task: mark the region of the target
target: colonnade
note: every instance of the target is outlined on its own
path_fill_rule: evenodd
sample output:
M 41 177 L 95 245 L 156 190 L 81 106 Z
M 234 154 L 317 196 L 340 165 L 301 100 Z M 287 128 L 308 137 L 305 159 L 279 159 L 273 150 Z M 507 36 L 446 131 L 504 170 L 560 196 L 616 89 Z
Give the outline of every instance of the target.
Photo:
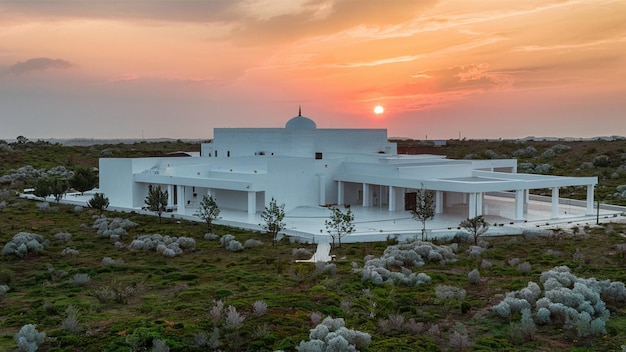
M 389 192 L 377 192 L 379 197 L 386 193 L 388 210 L 391 212 L 404 209 L 398 209 L 398 200 L 405 196 L 407 188 L 390 185 L 375 185 L 364 183 L 362 185 L 362 207 L 370 207 L 375 205 L 372 196 L 372 186 L 377 186 L 385 189 Z M 485 192 L 455 192 L 462 193 L 463 203 L 467 204 L 468 212 L 468 218 L 472 218 L 479 215 L 483 215 L 484 209 L 484 196 Z M 519 221 L 527 220 L 528 207 L 530 196 L 530 189 L 517 189 L 513 191 L 515 199 L 514 206 L 514 220 Z M 559 210 L 560 202 L 559 191 L 560 187 L 551 187 L 551 218 L 555 219 L 559 218 Z M 594 215 L 594 184 L 587 185 L 586 204 L 586 215 Z M 435 214 L 440 214 L 444 212 L 444 194 L 450 192 L 442 190 L 435 190 Z M 345 204 L 345 182 L 338 180 L 338 195 L 337 204 Z M 379 199 L 375 204 L 383 204 L 385 200 Z

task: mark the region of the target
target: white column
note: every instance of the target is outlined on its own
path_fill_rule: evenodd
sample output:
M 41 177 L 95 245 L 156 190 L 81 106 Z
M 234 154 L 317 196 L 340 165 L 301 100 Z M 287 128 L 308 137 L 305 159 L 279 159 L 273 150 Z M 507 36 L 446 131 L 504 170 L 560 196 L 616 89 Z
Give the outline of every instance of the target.
M 395 211 L 396 211 L 396 191 L 395 187 L 391 186 L 389 186 L 389 192 L 388 209 L 390 212 Z
M 476 215 L 483 215 L 483 203 L 484 193 L 482 192 L 478 192 L 480 193 L 476 193 Z
M 524 220 L 524 209 L 525 199 L 524 190 L 522 189 L 517 189 L 515 195 L 515 220 Z
M 587 185 L 586 209 L 586 215 L 594 215 L 594 185 Z
M 185 212 L 185 186 L 183 186 L 177 185 L 177 213 L 182 214 L 186 213 Z
M 248 198 L 247 209 L 248 217 L 253 217 L 256 213 L 256 192 L 254 191 L 248 191 L 247 198 Z
M 339 205 L 343 205 L 344 203 L 344 184 L 342 181 L 338 181 L 338 195 L 337 204 Z
M 172 185 L 167 185 L 168 198 L 167 202 L 168 206 L 172 206 L 174 202 L 173 198 L 174 192 L 174 186 Z
M 325 186 L 326 186 L 325 181 L 325 176 L 323 175 L 318 175 L 318 205 L 325 205 L 326 203 L 326 198 L 325 200 L 326 195 L 326 191 Z
M 443 192 L 441 191 L 436 191 L 435 194 L 435 214 L 441 214 L 443 211 Z
M 363 189 L 363 195 L 362 206 L 365 207 L 369 206 L 370 204 L 370 189 L 369 184 L 365 183 L 364 182 L 362 187 Z
M 477 193 L 469 193 L 469 209 L 468 218 L 473 218 L 477 216 L 477 200 L 476 202 L 477 197 Z
M 524 196 L 523 213 L 525 217 L 528 213 L 528 209 L 530 200 L 530 189 L 526 189 L 525 191 L 524 189 Z
M 559 189 L 558 187 L 554 187 L 552 188 L 551 207 L 551 218 L 553 219 L 557 219 L 559 214 Z

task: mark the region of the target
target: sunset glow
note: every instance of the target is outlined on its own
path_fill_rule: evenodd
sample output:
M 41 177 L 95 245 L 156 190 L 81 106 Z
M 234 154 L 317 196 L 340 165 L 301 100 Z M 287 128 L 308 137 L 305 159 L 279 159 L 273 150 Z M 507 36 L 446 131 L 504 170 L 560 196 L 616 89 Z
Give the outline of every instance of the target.
M 374 113 L 378 115 L 382 114 L 383 112 L 384 114 L 384 107 L 383 107 L 379 105 L 377 105 L 374 109 Z
M 165 0 L 156 1 L 130 0 L 119 2 L 88 0 L 24 1 L 0 0 L 0 138 L 30 137 L 134 138 L 139 137 L 210 138 L 214 127 L 280 127 L 302 107 L 302 114 L 315 120 L 319 128 L 388 128 L 390 136 L 442 139 L 458 137 L 459 130 L 468 138 L 514 138 L 532 135 L 585 137 L 605 135 L 626 135 L 626 2 L 609 0 L 396 1 L 240 0 L 225 1 Z M 373 107 L 384 101 L 384 119 L 371 119 Z

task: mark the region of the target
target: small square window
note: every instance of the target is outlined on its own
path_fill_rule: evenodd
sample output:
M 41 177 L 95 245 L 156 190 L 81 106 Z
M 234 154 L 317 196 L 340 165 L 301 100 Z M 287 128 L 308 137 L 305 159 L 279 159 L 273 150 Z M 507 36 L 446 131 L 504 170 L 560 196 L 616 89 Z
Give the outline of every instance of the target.
M 316 152 L 315 155 L 315 159 L 317 160 L 321 160 L 323 158 L 323 154 L 320 152 Z

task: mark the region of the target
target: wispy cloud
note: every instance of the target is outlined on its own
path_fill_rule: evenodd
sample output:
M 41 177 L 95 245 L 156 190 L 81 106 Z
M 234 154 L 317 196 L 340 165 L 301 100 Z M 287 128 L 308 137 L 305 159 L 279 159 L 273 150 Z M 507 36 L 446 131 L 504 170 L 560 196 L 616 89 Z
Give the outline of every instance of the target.
M 68 61 L 60 59 L 54 59 L 42 57 L 40 58 L 35 58 L 31 59 L 21 62 L 19 62 L 9 67 L 8 71 L 13 74 L 22 74 L 33 71 L 42 71 L 50 69 L 65 69 L 73 67 L 75 65 Z
M 626 37 L 621 36 L 621 37 L 599 40 L 580 43 L 565 44 L 547 45 L 532 45 L 518 46 L 510 50 L 516 52 L 525 52 L 548 51 L 563 51 L 567 50 L 588 49 L 606 45 L 617 44 L 621 44 L 626 42 Z
M 420 58 L 420 55 L 408 55 L 406 56 L 402 56 L 382 59 L 365 62 L 355 62 L 351 63 L 339 64 L 328 65 L 328 67 L 343 68 L 369 67 L 389 64 L 402 63 L 414 61 Z

